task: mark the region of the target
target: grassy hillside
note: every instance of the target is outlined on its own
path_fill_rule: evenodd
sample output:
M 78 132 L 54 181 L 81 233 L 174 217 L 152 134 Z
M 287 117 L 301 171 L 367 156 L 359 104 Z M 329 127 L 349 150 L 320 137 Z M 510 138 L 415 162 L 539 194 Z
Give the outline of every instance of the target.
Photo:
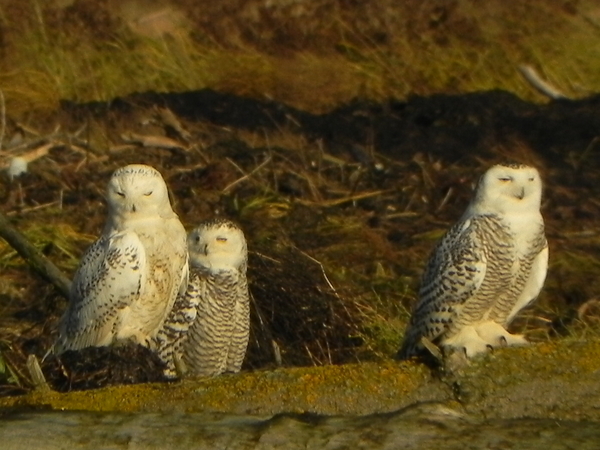
M 11 115 L 33 110 L 53 110 L 61 98 L 78 101 L 107 100 L 136 91 L 181 91 L 206 87 L 258 98 L 270 98 L 313 111 L 323 111 L 355 97 L 381 99 L 390 97 L 403 98 L 411 94 L 452 93 L 502 88 L 527 99 L 540 99 L 517 72 L 518 64 L 530 64 L 569 95 L 578 96 L 600 89 L 600 71 L 594 66 L 599 59 L 600 12 L 591 1 L 552 0 L 541 2 L 491 0 L 484 3 L 473 0 L 435 1 L 412 0 L 400 2 L 377 0 L 365 3 L 336 0 L 270 2 L 265 0 L 208 2 L 185 0 L 166 2 L 89 0 L 48 2 L 7 0 L 0 5 L 2 60 L 0 82 Z

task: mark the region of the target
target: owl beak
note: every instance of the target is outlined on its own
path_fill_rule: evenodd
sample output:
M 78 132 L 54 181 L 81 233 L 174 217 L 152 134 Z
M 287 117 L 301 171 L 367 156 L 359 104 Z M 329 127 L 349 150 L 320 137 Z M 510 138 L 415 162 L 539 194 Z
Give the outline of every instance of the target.
M 207 243 L 204 247 L 204 255 L 206 255 L 207 257 L 208 253 L 208 245 Z
M 138 210 L 137 209 L 135 205 L 136 204 L 132 204 L 131 208 L 131 212 L 134 213 Z
M 522 200 L 524 198 L 525 194 L 525 188 L 523 187 L 522 186 L 521 190 L 514 196 L 520 200 Z

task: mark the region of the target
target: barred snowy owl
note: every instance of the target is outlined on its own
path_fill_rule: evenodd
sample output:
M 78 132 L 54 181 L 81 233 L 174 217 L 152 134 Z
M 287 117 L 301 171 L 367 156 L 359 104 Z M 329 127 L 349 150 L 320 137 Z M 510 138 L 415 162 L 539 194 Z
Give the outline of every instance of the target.
M 213 219 L 203 223 L 188 235 L 188 247 L 190 258 L 190 281 L 186 293 L 178 297 L 174 306 L 157 338 L 158 355 L 167 363 L 166 376 L 174 377 L 178 372 L 202 376 L 213 376 L 226 372 L 239 372 L 244 358 L 249 338 L 249 295 L 246 277 L 247 259 L 247 247 L 244 235 L 240 228 L 229 220 Z
M 537 169 L 524 165 L 494 165 L 480 179 L 473 199 L 460 220 L 447 233 L 433 251 L 423 276 L 419 293 L 419 297 L 398 356 L 403 359 L 418 354 L 421 347 L 421 337 L 426 338 L 442 347 L 450 347 L 464 351 L 468 358 L 496 347 L 528 343 L 523 336 L 510 334 L 506 329 L 517 313 L 537 297 L 545 281 L 548 259 L 548 247 L 544 232 L 544 223 L 540 211 L 542 184 Z
M 158 171 L 146 165 L 129 165 L 115 171 L 107 186 L 108 219 L 101 236 L 85 253 L 75 274 L 70 293 L 69 306 L 61 320 L 59 328 L 59 337 L 54 349 L 56 353 L 93 346 L 107 346 L 119 341 L 130 341 L 150 346 L 179 293 L 186 289 L 188 277 L 188 261 L 185 229 L 171 207 L 166 184 Z

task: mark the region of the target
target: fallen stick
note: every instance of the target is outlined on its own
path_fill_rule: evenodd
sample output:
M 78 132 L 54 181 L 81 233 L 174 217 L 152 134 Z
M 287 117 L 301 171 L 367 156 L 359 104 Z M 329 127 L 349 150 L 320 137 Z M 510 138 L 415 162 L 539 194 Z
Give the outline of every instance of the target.
M 131 133 L 121 135 L 122 140 L 127 144 L 138 144 L 144 147 L 153 147 L 171 150 L 179 150 L 188 151 L 185 147 L 176 141 L 164 136 L 142 135 Z
M 39 362 L 36 356 L 32 354 L 30 354 L 27 359 L 26 365 L 32 380 L 32 382 L 36 390 L 45 391 L 50 391 L 50 387 L 44 375 Z
M 533 67 L 528 65 L 519 65 L 518 69 L 525 79 L 537 90 L 544 95 L 552 99 L 568 99 L 568 97 L 560 91 L 560 90 L 541 78 L 541 77 Z
M 0 213 L 0 235 L 29 265 L 29 266 L 43 278 L 55 286 L 59 293 L 68 299 L 71 283 L 67 276 L 47 258 L 36 247 L 31 244 L 25 236 L 12 226 L 10 222 L 4 214 Z

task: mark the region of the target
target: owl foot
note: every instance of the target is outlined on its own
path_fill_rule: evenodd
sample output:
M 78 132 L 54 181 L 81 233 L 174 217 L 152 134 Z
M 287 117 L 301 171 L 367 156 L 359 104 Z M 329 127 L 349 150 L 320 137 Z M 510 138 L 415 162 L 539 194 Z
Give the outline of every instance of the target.
M 506 334 L 500 337 L 501 346 L 522 346 L 529 345 L 529 341 L 521 334 L 513 334 L 506 332 Z
M 127 333 L 119 333 L 114 341 L 114 345 L 118 346 L 135 345 L 137 344 L 150 349 L 154 351 L 156 348 L 156 344 L 155 340 L 151 338 L 146 334 L 139 331 L 132 331 L 127 330 Z
M 462 328 L 459 332 L 449 338 L 445 339 L 442 343 L 442 346 L 447 347 L 451 347 L 455 349 L 462 350 L 466 356 L 469 359 L 482 353 L 487 353 L 493 346 L 488 342 L 480 337 L 474 326 L 467 326 Z
M 529 343 L 523 335 L 510 333 L 498 323 L 492 321 L 488 321 L 475 326 L 475 329 L 480 338 L 486 342 L 491 346 L 495 348 L 499 347 L 516 346 L 528 345 Z

